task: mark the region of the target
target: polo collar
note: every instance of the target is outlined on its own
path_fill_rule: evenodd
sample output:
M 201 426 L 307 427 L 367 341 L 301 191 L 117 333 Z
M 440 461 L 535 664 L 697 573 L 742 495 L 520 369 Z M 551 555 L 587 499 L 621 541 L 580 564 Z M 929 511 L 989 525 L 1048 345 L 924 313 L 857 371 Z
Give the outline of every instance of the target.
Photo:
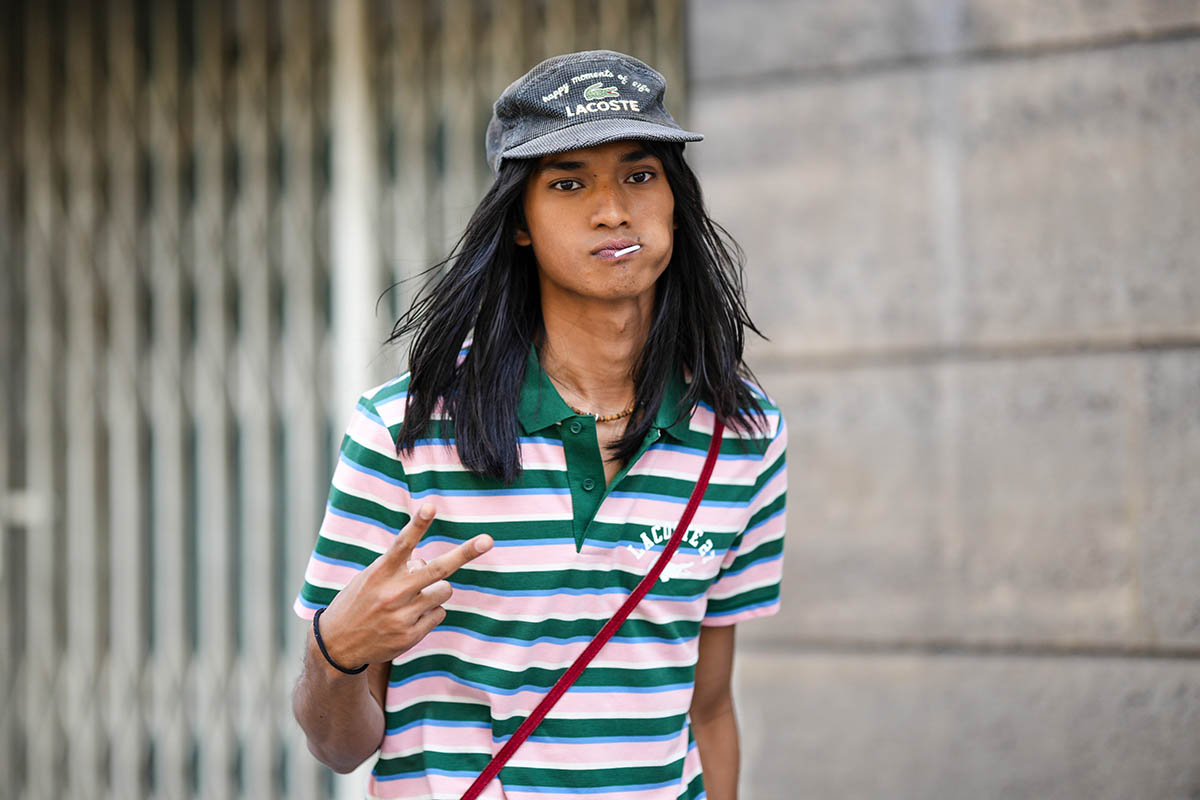
M 531 435 L 577 414 L 564 402 L 540 365 L 536 347 L 531 345 L 527 360 L 518 403 L 518 419 L 526 435 Z
M 518 403 L 518 420 L 525 434 L 530 435 L 577 415 L 561 397 L 540 364 L 536 347 L 531 345 L 527 360 Z M 690 414 L 685 414 L 677 420 L 678 406 L 686 391 L 686 384 L 681 370 L 675 369 L 667 384 L 661 404 L 655 415 L 654 426 L 678 439 L 683 439 L 690 425 Z

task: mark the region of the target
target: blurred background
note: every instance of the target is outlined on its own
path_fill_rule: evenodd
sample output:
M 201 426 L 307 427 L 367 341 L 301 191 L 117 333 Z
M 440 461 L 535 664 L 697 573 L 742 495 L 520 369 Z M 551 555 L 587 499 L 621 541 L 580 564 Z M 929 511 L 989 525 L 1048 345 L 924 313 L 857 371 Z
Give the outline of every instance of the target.
M 444 256 L 489 180 L 481 143 L 493 100 L 508 83 L 546 55 L 598 46 L 631 52 L 666 73 L 676 118 L 708 139 L 688 148 L 714 214 L 745 247 L 751 312 L 770 340 L 753 343 L 749 361 L 790 422 L 790 503 L 783 613 L 739 630 L 738 682 L 745 798 L 1082 798 L 1200 799 L 1200 4 L 1192 0 L 913 0 L 821 2 L 662 0 L 84 2 L 8 0 L 0 18 L 0 772 L 6 798 L 317 798 L 362 796 L 359 779 L 336 779 L 308 755 L 288 704 L 306 628 L 290 612 L 323 509 L 336 446 L 357 394 L 403 369 L 403 352 L 380 347 L 414 285 L 401 282 Z

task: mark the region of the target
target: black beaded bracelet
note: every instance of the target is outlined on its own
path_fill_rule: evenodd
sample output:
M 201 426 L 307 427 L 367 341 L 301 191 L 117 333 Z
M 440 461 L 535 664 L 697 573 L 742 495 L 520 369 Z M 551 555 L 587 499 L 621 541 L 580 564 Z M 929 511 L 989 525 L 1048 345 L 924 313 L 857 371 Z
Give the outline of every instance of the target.
M 320 608 L 315 613 L 313 619 L 313 628 L 315 640 L 322 654 L 329 664 L 342 673 L 350 675 L 356 675 L 366 670 L 369 665 L 365 664 L 359 667 L 352 669 L 348 669 L 340 665 L 334 661 L 328 652 L 322 638 L 319 626 L 318 621 L 325 608 Z

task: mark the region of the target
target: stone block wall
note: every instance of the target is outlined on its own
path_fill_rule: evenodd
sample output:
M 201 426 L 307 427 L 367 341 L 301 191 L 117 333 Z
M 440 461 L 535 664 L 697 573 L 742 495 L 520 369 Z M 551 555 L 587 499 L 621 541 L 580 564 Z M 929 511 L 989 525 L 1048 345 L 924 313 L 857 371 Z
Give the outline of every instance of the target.
M 689 149 L 713 214 L 745 247 L 751 311 L 771 341 L 753 344 L 750 362 L 786 414 L 790 430 L 790 499 L 784 608 L 779 617 L 743 626 L 737 677 L 743 732 L 743 791 L 746 798 L 1032 798 L 1173 800 L 1200 797 L 1200 221 L 1200 4 L 1178 0 L 1084 3 L 1065 0 L 898 0 L 892 3 L 693 0 L 689 7 L 689 124 L 708 138 Z

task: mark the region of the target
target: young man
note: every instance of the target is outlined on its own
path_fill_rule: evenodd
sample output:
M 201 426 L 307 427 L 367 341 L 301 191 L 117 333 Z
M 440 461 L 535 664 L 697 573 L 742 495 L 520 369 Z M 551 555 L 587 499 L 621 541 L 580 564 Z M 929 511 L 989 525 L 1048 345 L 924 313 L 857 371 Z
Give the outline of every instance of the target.
M 739 741 L 730 689 L 735 623 L 777 610 L 784 521 L 786 431 L 777 408 L 748 379 L 742 355 L 745 328 L 757 332 L 744 309 L 740 265 L 722 230 L 706 216 L 695 176 L 682 158 L 683 143 L 702 138 L 679 128 L 663 106 L 664 79 L 644 63 L 616 52 L 595 51 L 550 58 L 513 83 L 497 101 L 487 137 L 488 156 L 497 176 L 440 277 L 397 325 L 393 339 L 413 334 L 409 373 L 363 395 L 343 444 L 326 515 L 295 610 L 314 623 L 293 706 L 314 754 L 337 771 L 348 771 L 379 750 L 369 789 L 370 797 L 458 798 L 649 570 L 672 533 L 701 469 L 718 418 L 726 424 L 712 481 L 679 549 L 650 593 L 483 794 L 491 798 L 735 798 Z

